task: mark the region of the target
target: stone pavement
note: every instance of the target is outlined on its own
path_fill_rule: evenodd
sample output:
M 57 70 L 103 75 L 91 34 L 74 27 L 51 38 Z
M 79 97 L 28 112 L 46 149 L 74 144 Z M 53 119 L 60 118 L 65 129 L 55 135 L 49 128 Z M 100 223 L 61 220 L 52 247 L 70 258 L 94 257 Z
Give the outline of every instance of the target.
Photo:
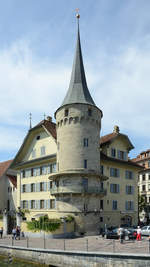
M 13 246 L 12 245 L 16 246 L 38 248 L 42 248 L 58 250 L 77 251 L 101 252 L 109 252 L 124 253 L 141 254 L 150 253 L 150 247 L 149 249 L 150 243 L 148 237 L 143 237 L 143 241 L 126 241 L 125 240 L 123 244 L 120 244 L 119 240 L 104 239 L 104 238 L 97 236 L 89 236 L 71 239 L 53 239 L 35 238 L 21 238 L 21 240 L 16 240 L 12 241 L 12 237 L 13 236 L 10 235 L 6 236 L 2 239 L 0 239 L 0 244 Z

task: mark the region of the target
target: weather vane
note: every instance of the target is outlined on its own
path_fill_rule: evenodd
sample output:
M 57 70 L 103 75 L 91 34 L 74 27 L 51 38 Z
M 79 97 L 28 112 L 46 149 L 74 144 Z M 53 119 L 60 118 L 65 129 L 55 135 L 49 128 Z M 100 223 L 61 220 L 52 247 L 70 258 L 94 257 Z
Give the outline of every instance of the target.
M 32 114 L 30 112 L 29 117 L 30 123 L 30 127 L 29 127 L 31 130 L 32 126 L 32 121 L 31 123 L 32 118 Z
M 75 9 L 76 13 L 76 17 L 79 21 L 80 16 L 79 12 L 79 8 L 77 8 Z

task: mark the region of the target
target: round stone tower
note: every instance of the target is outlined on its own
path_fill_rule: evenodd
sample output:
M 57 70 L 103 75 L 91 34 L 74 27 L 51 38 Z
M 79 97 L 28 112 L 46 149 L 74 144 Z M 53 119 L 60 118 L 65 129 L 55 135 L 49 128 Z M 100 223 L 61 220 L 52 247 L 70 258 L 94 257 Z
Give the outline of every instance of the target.
M 85 74 L 81 49 L 79 29 L 79 20 L 78 23 L 78 28 L 76 50 L 74 60 L 69 88 L 65 98 L 61 106 L 55 112 L 57 135 L 57 173 L 52 175 L 52 180 L 55 180 L 55 185 L 51 190 L 51 194 L 56 196 L 57 210 L 60 214 L 60 216 L 64 216 L 71 213 L 75 218 L 76 224 L 76 232 L 93 232 L 97 232 L 99 227 L 100 199 L 104 196 L 105 192 L 102 186 L 102 181 L 104 178 L 100 173 L 100 135 L 102 112 L 95 104 L 88 89 Z

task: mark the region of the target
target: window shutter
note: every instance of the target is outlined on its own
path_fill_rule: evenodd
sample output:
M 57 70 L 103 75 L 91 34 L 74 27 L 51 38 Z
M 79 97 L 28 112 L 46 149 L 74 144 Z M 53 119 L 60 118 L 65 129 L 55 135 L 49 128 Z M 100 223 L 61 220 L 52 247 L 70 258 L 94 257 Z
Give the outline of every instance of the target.
M 118 158 L 120 159 L 120 150 L 118 150 L 117 153 Z
M 28 201 L 26 201 L 26 206 L 28 210 Z
M 39 210 L 40 208 L 40 200 L 37 200 L 37 206 Z
M 126 194 L 128 194 L 128 186 L 126 184 Z
M 110 184 L 110 192 L 113 193 L 113 184 Z
M 131 190 L 132 194 L 134 194 L 134 187 L 132 185 Z
M 113 168 L 110 168 L 110 176 L 113 176 Z
M 21 203 L 21 209 L 23 209 L 23 201 L 21 201 L 20 205 Z
M 44 200 L 44 209 L 47 209 L 47 200 Z
M 56 198 L 54 201 L 54 209 L 56 209 Z
M 27 184 L 26 187 L 26 191 L 27 193 L 30 192 L 30 184 Z
M 114 209 L 114 201 L 113 199 L 112 206 L 113 211 Z
M 47 202 L 47 209 L 50 209 L 50 199 L 48 199 Z
M 47 182 L 44 182 L 44 191 L 47 191 Z
M 117 177 L 120 177 L 120 171 L 121 170 L 117 169 Z
M 21 185 L 21 193 L 23 193 L 23 185 Z
M 124 152 L 124 160 L 127 160 L 127 152 Z
M 134 210 L 134 204 L 132 200 L 131 203 L 131 210 Z
M 36 183 L 36 192 L 40 192 L 40 183 Z
M 125 204 L 125 209 L 128 210 L 128 201 L 126 201 Z
M 118 194 L 120 190 L 119 189 L 119 184 L 117 184 L 117 192 Z
M 31 209 L 31 200 L 29 200 L 29 209 Z
M 48 182 L 47 185 L 47 190 L 50 191 L 50 182 Z

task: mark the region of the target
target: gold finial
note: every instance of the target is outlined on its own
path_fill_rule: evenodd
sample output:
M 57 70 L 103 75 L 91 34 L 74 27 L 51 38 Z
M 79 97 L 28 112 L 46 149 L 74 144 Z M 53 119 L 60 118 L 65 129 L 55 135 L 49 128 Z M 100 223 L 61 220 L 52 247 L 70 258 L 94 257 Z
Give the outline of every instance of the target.
M 80 18 L 79 9 L 80 8 L 77 8 L 75 9 L 76 13 L 76 18 L 79 19 Z

